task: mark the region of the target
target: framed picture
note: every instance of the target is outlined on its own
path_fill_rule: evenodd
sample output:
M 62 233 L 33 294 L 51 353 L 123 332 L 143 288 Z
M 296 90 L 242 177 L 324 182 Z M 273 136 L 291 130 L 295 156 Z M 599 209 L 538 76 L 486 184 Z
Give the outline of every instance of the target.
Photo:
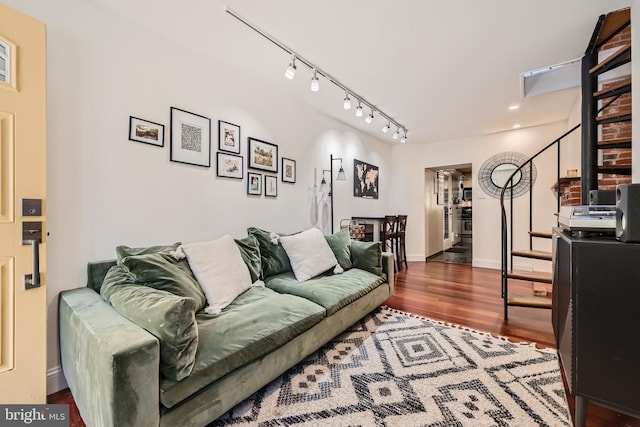
M 356 159 L 354 159 L 354 197 L 376 199 L 379 197 L 379 185 L 378 181 L 379 177 L 379 171 L 378 167 Z
M 286 158 L 282 157 L 282 182 L 292 183 L 296 183 L 296 161 L 291 159 Z
M 275 176 L 265 175 L 264 180 L 266 181 L 264 182 L 265 188 L 265 196 L 268 197 L 277 197 L 277 176 Z
M 248 181 L 247 194 L 252 195 L 262 195 L 262 174 L 250 172 L 248 174 Z
M 161 147 L 164 147 L 164 125 L 152 122 L 142 119 L 136 117 L 130 116 L 129 133 L 129 140 L 140 142 Z
M 221 152 L 217 152 L 217 176 L 238 179 L 242 179 L 244 174 L 243 171 L 243 157 L 231 154 Z
M 278 172 L 278 149 L 277 145 L 264 141 L 250 137 L 248 139 L 248 156 L 249 160 L 248 167 L 250 168 L 263 170 L 276 173 Z
M 219 119 L 218 124 L 219 141 L 218 150 L 225 151 L 240 154 L 240 126 L 227 122 L 220 120 Z
M 170 108 L 171 116 L 170 161 L 177 162 L 206 167 L 210 167 L 211 163 L 211 137 L 210 133 L 211 125 L 211 120 L 204 116 L 192 113 L 173 107 Z

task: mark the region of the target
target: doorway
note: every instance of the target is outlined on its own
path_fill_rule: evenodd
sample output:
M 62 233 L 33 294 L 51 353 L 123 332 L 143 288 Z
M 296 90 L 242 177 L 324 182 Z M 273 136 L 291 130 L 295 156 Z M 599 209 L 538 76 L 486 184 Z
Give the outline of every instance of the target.
M 425 182 L 428 190 L 425 196 L 425 228 L 426 232 L 425 241 L 427 260 L 441 262 L 467 264 L 472 264 L 473 233 L 472 200 L 472 168 L 470 164 L 448 165 L 425 170 Z

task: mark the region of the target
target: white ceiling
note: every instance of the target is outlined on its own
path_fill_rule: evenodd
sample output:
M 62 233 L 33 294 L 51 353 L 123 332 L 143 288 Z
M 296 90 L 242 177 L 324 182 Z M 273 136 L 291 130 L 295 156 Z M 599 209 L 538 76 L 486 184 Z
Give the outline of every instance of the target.
M 386 121 L 378 117 L 371 125 L 342 108 L 343 92 L 322 78 L 320 93 L 309 91 L 311 72 L 300 64 L 294 81 L 285 80 L 283 73 L 290 59 L 289 55 L 222 10 L 225 5 L 287 45 L 361 95 L 408 129 L 408 143 L 424 143 L 510 130 L 515 122 L 527 127 L 566 119 L 579 94 L 576 88 L 525 98 L 521 98 L 520 73 L 581 57 L 590 39 L 599 15 L 631 5 L 634 0 L 458 0 L 454 2 L 447 0 L 227 0 L 91 0 L 111 12 L 166 36 L 211 58 L 213 68 L 221 60 L 252 78 L 283 93 L 283 98 L 309 105 L 320 112 L 393 143 L 390 132 L 385 136 L 380 130 Z M 507 110 L 513 103 L 521 106 L 516 112 Z

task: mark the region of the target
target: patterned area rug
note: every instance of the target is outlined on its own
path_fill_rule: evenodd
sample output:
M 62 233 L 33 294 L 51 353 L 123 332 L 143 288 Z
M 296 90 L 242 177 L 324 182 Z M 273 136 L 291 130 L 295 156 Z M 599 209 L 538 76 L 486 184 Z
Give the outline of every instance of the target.
M 209 426 L 375 426 L 572 426 L 555 351 L 536 349 L 534 345 L 514 343 L 479 332 L 444 324 L 382 307 L 372 313 L 353 326 L 349 330 L 221 417 Z

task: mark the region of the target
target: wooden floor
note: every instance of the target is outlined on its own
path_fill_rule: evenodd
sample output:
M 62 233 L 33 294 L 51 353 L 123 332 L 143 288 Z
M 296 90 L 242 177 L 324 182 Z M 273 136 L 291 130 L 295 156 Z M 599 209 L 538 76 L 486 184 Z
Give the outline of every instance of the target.
M 428 261 L 430 262 L 409 262 L 408 269 L 396 274 L 396 282 L 395 293 L 386 303 L 389 307 L 442 321 L 461 325 L 498 335 L 506 336 L 515 341 L 536 342 L 539 346 L 554 347 L 550 310 L 516 307 L 509 308 L 509 322 L 502 321 L 503 305 L 500 296 L 500 272 L 496 270 L 477 268 L 467 265 Z M 587 411 L 587 427 L 640 427 L 640 419 L 630 417 L 590 404 Z M 84 426 L 79 416 L 71 395 L 67 389 L 49 396 L 49 403 L 66 403 L 71 405 L 71 427 Z M 531 283 L 513 281 L 510 290 L 519 290 L 524 294 L 531 293 Z M 573 413 L 573 399 L 569 398 L 569 404 Z

